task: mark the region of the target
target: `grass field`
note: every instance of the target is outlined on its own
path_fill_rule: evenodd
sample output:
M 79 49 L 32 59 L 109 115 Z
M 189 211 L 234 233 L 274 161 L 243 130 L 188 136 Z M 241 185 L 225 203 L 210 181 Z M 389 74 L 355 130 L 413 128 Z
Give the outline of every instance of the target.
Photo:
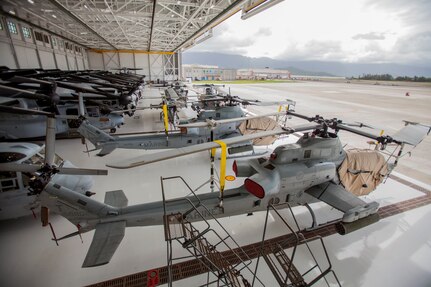
M 386 81 L 364 80 L 356 80 L 358 79 L 351 80 L 336 78 L 333 79 L 329 78 L 324 78 L 317 80 L 313 80 L 313 82 L 319 81 L 320 82 L 335 82 L 344 83 L 361 84 L 372 85 L 395 86 L 399 86 L 422 87 L 431 87 L 431 83 L 427 82 L 419 82 L 397 81 Z M 262 84 L 285 83 L 289 83 L 302 82 L 305 80 L 240 80 L 228 81 L 204 80 L 202 81 L 193 81 L 193 84 L 197 85 L 202 84 L 216 84 L 220 85 L 227 84 Z M 310 81 L 309 79 L 304 81 Z
M 221 85 L 226 84 L 250 84 L 275 83 L 282 83 L 295 82 L 292 80 L 244 80 L 224 81 L 213 81 L 207 80 L 209 81 L 193 81 L 193 84 L 199 85 L 200 84 L 217 84 Z

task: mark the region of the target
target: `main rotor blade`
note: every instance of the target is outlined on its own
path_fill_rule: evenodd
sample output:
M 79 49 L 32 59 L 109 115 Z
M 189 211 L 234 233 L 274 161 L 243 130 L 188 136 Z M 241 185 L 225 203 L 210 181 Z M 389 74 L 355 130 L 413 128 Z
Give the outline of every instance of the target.
M 187 124 L 181 124 L 176 126 L 179 127 L 190 128 L 207 127 L 214 127 L 221 124 L 225 124 L 234 122 L 238 122 L 265 117 L 272 116 L 282 116 L 287 114 L 284 112 L 277 112 L 275 113 L 271 113 L 254 116 L 228 119 L 218 120 L 210 120 L 203 122 L 198 122 Z
M 18 98 L 20 97 L 32 99 L 38 99 L 49 100 L 50 98 L 49 96 L 42 94 L 26 90 L 8 86 L 4 85 L 0 85 L 0 90 L 2 90 L 17 93 L 8 97 L 14 98 Z
M 59 169 L 59 173 L 63 174 L 74 175 L 106 175 L 108 174 L 108 170 L 100 169 L 94 169 L 76 168 L 64 167 L 60 167 Z
M 216 142 L 208 142 L 202 144 L 194 145 L 182 148 L 174 149 L 156 153 L 145 155 L 131 159 L 111 164 L 105 165 L 112 168 L 124 169 L 131 168 L 151 163 L 165 160 L 182 156 L 220 147 Z M 257 138 L 262 138 L 276 135 L 287 134 L 291 134 L 291 133 L 309 130 L 321 127 L 321 125 L 313 123 L 314 124 L 308 124 L 296 126 L 285 130 L 280 129 L 241 136 L 230 138 L 223 140 L 226 145 L 230 145 L 238 143 L 250 141 Z
M 16 172 L 35 173 L 43 168 L 43 165 L 24 164 L 14 163 L 2 163 L 0 166 L 0 171 L 5 172 L 3 171 Z M 60 174 L 77 175 L 107 175 L 108 171 L 104 169 L 87 169 L 81 168 L 63 167 L 58 168 Z
M 54 85 L 54 83 L 49 81 L 42 80 L 29 77 L 17 76 L 15 76 L 7 80 L 11 81 L 9 82 L 22 83 L 35 83 L 45 85 Z
M 296 104 L 295 101 L 294 101 L 287 99 L 284 101 L 265 101 L 246 99 L 240 99 L 243 101 L 240 103 L 245 104 L 251 104 L 260 106 L 264 106 L 283 105 L 294 105 Z
M 110 93 L 98 90 L 96 90 L 92 88 L 88 88 L 71 84 L 66 82 L 57 82 L 58 87 L 60 87 L 72 90 L 79 92 L 89 93 L 94 94 L 99 94 L 105 96 L 110 96 L 115 97 L 115 95 Z
M 410 124 L 406 126 L 405 126 L 400 130 L 393 135 L 392 138 L 397 141 L 401 142 L 414 146 L 418 145 L 427 135 L 429 135 L 431 128 L 428 126 L 423 125 L 419 124 Z
M 16 163 L 3 163 L 1 164 L 0 165 L 0 171 L 20 172 L 24 172 L 33 173 L 39 170 L 43 166 L 39 165 L 24 164 Z
M 3 112 L 8 113 L 27 114 L 32 115 L 36 115 L 53 116 L 53 114 L 52 113 L 36 110 L 22 108 L 16 107 L 12 107 L 8 106 L 0 105 L 0 111 Z
M 45 152 L 45 164 L 47 164 L 51 166 L 54 162 L 55 152 L 55 147 L 56 127 L 56 121 L 54 117 L 47 117 L 46 135 Z

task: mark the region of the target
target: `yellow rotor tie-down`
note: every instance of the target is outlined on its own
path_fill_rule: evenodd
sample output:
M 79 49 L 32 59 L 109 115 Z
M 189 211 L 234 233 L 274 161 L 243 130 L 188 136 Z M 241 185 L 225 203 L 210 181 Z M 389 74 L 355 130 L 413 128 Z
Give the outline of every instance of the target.
M 168 131 L 169 122 L 168 121 L 168 111 L 167 106 L 165 103 L 162 108 L 163 111 L 164 121 L 165 132 L 167 133 Z
M 226 143 L 220 140 L 216 140 L 213 142 L 218 143 L 221 149 L 220 169 L 220 187 L 221 199 L 223 199 L 223 193 L 225 186 L 226 163 L 227 149 Z M 217 148 L 212 148 L 211 151 L 211 156 L 214 158 L 216 151 Z

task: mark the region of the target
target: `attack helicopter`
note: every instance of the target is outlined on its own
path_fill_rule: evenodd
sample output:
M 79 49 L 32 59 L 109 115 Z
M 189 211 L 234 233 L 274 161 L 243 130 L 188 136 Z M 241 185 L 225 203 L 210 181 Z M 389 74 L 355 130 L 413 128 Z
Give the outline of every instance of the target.
M 163 110 L 165 133 L 149 134 L 145 135 L 121 137 L 119 136 L 112 136 L 92 126 L 89 122 L 84 120 L 79 127 L 78 132 L 95 146 L 91 151 L 102 150 L 96 155 L 104 156 L 110 153 L 117 148 L 136 149 L 167 149 L 178 148 L 211 141 L 215 139 L 224 139 L 243 135 L 247 131 L 247 127 L 239 129 L 241 122 L 247 121 L 248 124 L 251 120 L 273 116 L 280 116 L 287 115 L 283 112 L 273 113 L 257 116 L 246 117 L 244 110 L 237 103 L 244 103 L 251 104 L 251 101 L 229 96 L 221 99 L 215 99 L 215 101 L 228 101 L 227 105 L 219 106 L 214 110 L 201 110 L 194 119 L 183 119 L 175 126 L 181 130 L 168 133 L 169 112 L 167 103 L 162 106 Z M 230 154 L 235 154 L 254 150 L 252 142 L 239 146 L 232 147 L 228 150 Z M 286 110 L 293 110 L 295 106 L 295 101 L 287 100 L 284 102 L 256 102 L 252 104 L 266 105 L 282 104 L 286 106 Z M 254 131 L 261 130 L 274 129 L 277 124 L 271 123 L 259 127 L 255 126 L 251 127 Z M 176 93 L 173 89 L 171 93 Z
M 241 122 L 261 118 L 272 116 L 284 116 L 285 112 L 277 113 L 271 113 L 257 116 L 245 117 L 244 113 L 239 109 L 230 107 L 216 113 L 216 118 L 225 118 L 221 120 L 215 120 L 210 117 L 204 118 L 199 122 L 177 125 L 181 129 L 178 131 L 168 132 L 167 110 L 165 110 L 165 133 L 161 133 L 132 136 L 112 136 L 98 129 L 90 124 L 87 120 L 83 120 L 77 131 L 94 145 L 94 148 L 88 152 L 99 150 L 98 156 L 104 156 L 109 154 L 117 148 L 136 149 L 168 149 L 184 147 L 211 141 L 215 139 L 223 139 L 240 136 L 242 135 L 238 128 Z M 244 145 L 230 148 L 229 151 L 232 154 L 248 151 L 250 151 L 254 148 L 250 142 Z M 234 117 L 239 111 L 241 117 Z M 272 129 L 276 125 L 271 125 Z
M 220 193 L 214 192 L 150 203 L 127 206 L 128 200 L 122 190 L 106 192 L 104 204 L 63 187 L 48 183 L 41 192 L 44 206 L 61 215 L 77 226 L 78 230 L 59 239 L 65 239 L 95 229 L 96 231 L 82 267 L 98 266 L 109 262 L 124 236 L 126 227 L 160 225 L 164 223 L 163 215 L 181 213 L 184 219 L 190 222 L 206 219 L 225 217 L 263 211 L 272 203 L 288 202 L 292 205 L 302 205 L 321 200 L 344 212 L 338 227 L 340 234 L 345 234 L 366 226 L 379 220 L 377 213 L 379 206 L 378 202 L 366 202 L 352 193 L 358 186 L 347 186 L 349 181 L 355 183 L 356 179 L 344 181 L 344 176 L 340 174 L 340 169 L 349 157 L 336 134 L 342 130 L 370 138 L 377 142 L 380 149 L 384 149 L 390 144 L 395 144 L 400 149 L 394 163 L 388 167 L 385 160 L 378 168 L 375 167 L 377 150 L 371 154 L 365 164 L 343 167 L 350 176 L 369 175 L 358 189 L 372 189 L 380 183 L 397 163 L 405 145 L 417 146 L 430 131 L 430 127 L 418 124 L 406 126 L 393 136 L 385 135 L 378 136 L 352 128 L 348 124 L 336 119 L 324 119 L 319 116 L 309 118 L 289 111 L 292 116 L 298 116 L 308 120 L 312 123 L 226 139 L 223 143 L 217 141 L 144 156 L 108 166 L 115 168 L 130 168 L 154 162 L 247 141 L 266 136 L 304 132 L 303 136 L 294 144 L 283 145 L 276 148 L 269 158 L 260 158 L 234 162 L 233 170 L 238 177 L 246 177 L 243 185 L 237 188 L 224 190 L 224 184 L 220 183 Z M 225 177 L 221 173 L 220 182 Z
M 49 182 L 67 187 L 74 192 L 88 196 L 94 195 L 90 191 L 93 185 L 93 179 L 89 175 L 106 175 L 108 170 L 88 169 L 81 169 L 77 168 L 69 161 L 63 159 L 55 153 L 55 130 L 56 122 L 53 114 L 39 111 L 27 110 L 26 113 L 31 114 L 37 114 L 46 118 L 46 141 L 45 145 L 21 142 L 4 142 L 0 143 L 0 220 L 16 218 L 38 213 L 40 205 L 40 201 L 37 190 L 43 185 Z

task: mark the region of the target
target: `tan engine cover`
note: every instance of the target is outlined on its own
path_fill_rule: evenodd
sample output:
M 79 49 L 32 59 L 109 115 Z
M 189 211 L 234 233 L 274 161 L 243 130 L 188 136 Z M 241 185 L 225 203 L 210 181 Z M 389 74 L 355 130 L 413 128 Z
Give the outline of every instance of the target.
M 383 180 L 388 173 L 388 167 L 385 159 L 383 155 L 377 151 L 373 150 L 352 149 L 347 151 L 346 152 L 346 157 L 340 166 L 338 171 L 341 182 L 346 190 L 358 196 L 366 195 L 373 191 Z
M 239 130 L 243 136 L 244 135 L 256 133 L 264 131 L 273 130 L 279 126 L 276 121 L 268 117 L 264 117 L 262 118 L 252 119 L 242 122 L 239 127 Z M 269 136 L 271 137 L 259 138 L 253 140 L 253 145 L 263 146 L 264 145 L 271 145 L 279 137 L 275 136 Z

